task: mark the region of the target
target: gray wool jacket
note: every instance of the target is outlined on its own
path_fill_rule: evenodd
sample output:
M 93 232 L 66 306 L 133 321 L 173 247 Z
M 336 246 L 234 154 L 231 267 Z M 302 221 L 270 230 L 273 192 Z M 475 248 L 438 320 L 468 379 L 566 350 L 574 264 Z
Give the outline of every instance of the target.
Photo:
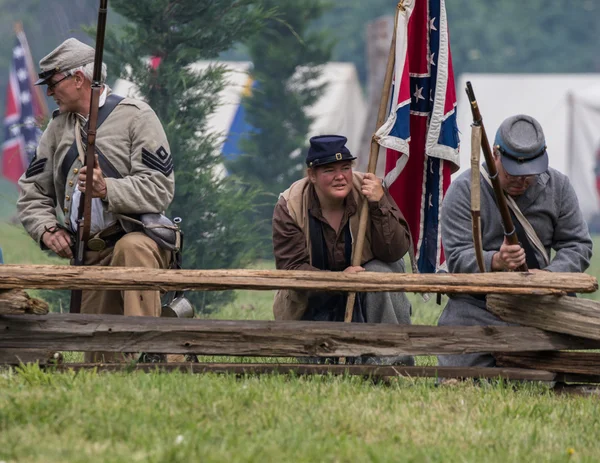
M 547 267 L 541 255 L 536 257 L 542 269 L 557 272 L 583 272 L 588 268 L 592 252 L 592 244 L 587 225 L 584 220 L 574 190 L 566 176 L 555 169 L 550 168 L 547 172 L 539 175 L 536 182 L 522 195 L 514 199 L 537 233 L 549 256 L 551 249 L 556 252 Z M 449 271 L 453 273 L 475 273 L 479 272 L 476 260 L 472 236 L 470 206 L 470 169 L 460 175 L 450 186 L 443 202 L 441 225 L 442 240 Z M 491 186 L 482 178 L 480 182 L 481 186 L 481 218 L 482 238 L 486 271 L 491 271 L 492 256 L 499 250 L 503 242 L 504 234 L 501 217 L 496 204 Z
M 159 213 L 164 211 L 172 201 L 174 193 L 174 177 L 172 159 L 168 142 L 163 128 L 154 111 L 144 102 L 125 97 L 116 107 L 97 131 L 96 145 L 123 178 L 105 178 L 107 186 L 107 199 L 103 206 L 108 212 L 119 214 Z M 26 230 L 38 243 L 46 229 L 56 225 L 58 219 L 55 208 L 57 204 L 64 214 L 66 227 L 73 228 L 69 221 L 79 170 L 83 165 L 82 160 L 77 158 L 70 167 L 65 178 L 62 173 L 62 163 L 75 139 L 76 115 L 72 113 L 61 113 L 52 119 L 41 137 L 35 156 L 27 170 L 19 180 L 20 194 L 17 204 L 18 215 Z

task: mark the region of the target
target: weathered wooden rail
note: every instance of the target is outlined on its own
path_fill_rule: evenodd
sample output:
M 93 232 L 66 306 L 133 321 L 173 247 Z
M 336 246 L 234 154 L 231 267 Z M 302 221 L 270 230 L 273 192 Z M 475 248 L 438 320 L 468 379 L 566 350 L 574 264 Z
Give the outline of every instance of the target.
M 600 340 L 600 305 L 597 301 L 587 300 L 582 298 L 547 296 L 538 297 L 524 296 L 490 295 L 487 299 L 487 305 L 489 310 L 501 319 L 511 323 L 517 323 L 550 331 L 576 335 L 592 339 Z
M 450 294 L 455 293 L 505 294 L 562 295 L 568 292 L 589 293 L 599 289 L 596 278 L 586 274 L 538 272 L 532 273 L 436 274 L 401 274 L 366 272 L 350 274 L 339 272 L 322 272 L 270 270 L 166 270 L 160 269 L 107 267 L 27 265 L 1 265 L 0 270 L 0 289 L 102 289 L 125 290 L 131 289 L 192 290 L 200 291 L 238 289 L 265 290 L 287 289 L 306 290 L 374 292 L 381 291 L 397 291 L 423 293 L 437 292 Z
M 270 374 L 323 375 L 348 375 L 381 378 L 401 376 L 415 378 L 454 378 L 458 379 L 477 378 L 500 378 L 512 380 L 579 382 L 600 382 L 598 377 L 551 372 L 538 369 L 514 368 L 502 368 L 414 366 L 340 365 L 327 365 L 280 363 L 165 363 L 161 364 L 66 364 L 53 366 L 57 371 L 94 369 L 105 372 L 130 371 L 142 371 L 147 372 L 158 371 L 169 372 L 176 371 L 184 373 L 215 373 L 245 375 Z
M 600 349 L 600 306 L 598 302 L 563 296 L 569 292 L 594 292 L 598 286 L 595 278 L 584 274 L 533 273 L 457 274 L 424 275 L 367 273 L 355 274 L 245 270 L 164 270 L 98 267 L 35 266 L 0 265 L 0 364 L 33 361 L 50 364 L 56 351 L 145 352 L 218 356 L 293 357 L 339 357 L 460 354 L 486 352 L 496 355 L 499 369 L 357 365 L 309 365 L 294 363 L 259 364 L 255 363 L 225 364 L 93 365 L 104 371 L 126 369 L 201 372 L 228 372 L 236 374 L 284 373 L 309 374 L 352 374 L 366 376 L 397 376 L 461 378 L 472 377 L 551 381 L 600 382 L 600 354 L 588 351 Z M 387 291 L 469 293 L 488 293 L 488 309 L 505 321 L 527 326 L 447 327 L 301 322 L 232 321 L 58 314 L 36 315 L 13 315 L 19 312 L 42 313 L 47 309 L 15 289 L 126 289 L 204 290 L 243 289 L 272 290 L 281 288 L 332 291 Z M 83 369 L 93 367 L 85 364 L 53 365 L 57 369 Z M 575 353 L 562 350 L 589 350 Z
M 274 357 L 318 356 L 379 356 L 457 354 L 484 352 L 520 352 L 571 349 L 600 349 L 600 342 L 521 326 L 494 326 L 488 327 L 472 326 L 438 327 L 414 325 L 410 326 L 383 324 L 347 324 L 331 322 L 269 321 L 235 321 L 117 316 L 119 315 L 49 314 L 44 316 L 14 315 L 0 316 L 0 348 L 35 348 L 70 351 L 146 352 L 185 354 Z
M 596 352 L 528 352 L 506 353 L 499 353 L 495 354 L 498 366 L 516 368 L 541 369 L 555 372 L 587 375 L 600 375 L 600 353 Z

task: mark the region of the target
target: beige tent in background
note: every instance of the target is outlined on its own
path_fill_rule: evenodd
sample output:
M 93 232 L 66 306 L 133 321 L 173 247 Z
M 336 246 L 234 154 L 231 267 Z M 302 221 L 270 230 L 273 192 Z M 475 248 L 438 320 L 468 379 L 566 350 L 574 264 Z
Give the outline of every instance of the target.
M 550 165 L 569 176 L 576 192 L 587 223 L 594 222 L 600 211 L 600 199 L 596 185 L 596 161 L 600 140 L 600 74 L 462 74 L 457 85 L 458 107 L 458 125 L 461 132 L 460 163 L 460 173 L 470 167 L 470 126 L 472 118 L 468 100 L 464 90 L 467 81 L 471 81 L 481 110 L 488 137 L 492 145 L 498 125 L 508 116 L 521 113 L 535 117 L 543 127 L 548 149 Z

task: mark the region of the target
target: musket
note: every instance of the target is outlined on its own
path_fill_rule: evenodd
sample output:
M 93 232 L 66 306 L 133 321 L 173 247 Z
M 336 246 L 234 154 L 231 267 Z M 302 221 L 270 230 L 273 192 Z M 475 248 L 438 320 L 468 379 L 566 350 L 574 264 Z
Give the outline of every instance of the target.
M 470 102 L 473 119 L 473 125 L 481 128 L 481 148 L 483 152 L 498 208 L 502 219 L 504 230 L 504 234 L 510 245 L 520 245 L 516 231 L 507 204 L 505 196 L 498 177 L 498 172 L 494 160 L 478 104 L 476 100 L 471 82 L 466 82 L 466 92 Z M 528 270 L 527 265 L 523 264 L 515 270 L 527 273 Z
M 91 88 L 90 111 L 88 120 L 86 153 L 85 158 L 86 173 L 85 190 L 88 194 L 81 194 L 78 211 L 77 230 L 75 240 L 75 252 L 73 265 L 79 266 L 85 264 L 85 252 L 90 233 L 92 202 L 93 178 L 92 174 L 95 162 L 95 143 L 100 96 L 102 92 L 101 78 L 102 74 L 102 62 L 106 25 L 108 0 L 100 0 L 96 37 L 93 75 Z M 82 294 L 82 290 L 73 290 L 71 294 L 70 313 L 80 313 Z
M 480 208 L 480 164 L 481 142 L 481 127 L 473 124 L 471 138 L 471 204 L 472 234 L 478 267 L 481 273 L 485 273 L 485 267 L 482 242 Z

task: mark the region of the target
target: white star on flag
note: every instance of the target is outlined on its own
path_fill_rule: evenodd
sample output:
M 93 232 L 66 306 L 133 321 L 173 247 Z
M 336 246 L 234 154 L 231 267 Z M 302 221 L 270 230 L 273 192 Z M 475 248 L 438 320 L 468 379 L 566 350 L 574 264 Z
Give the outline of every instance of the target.
M 417 84 L 415 93 L 412 95 L 415 97 L 417 104 L 420 99 L 426 100 L 425 99 L 422 94 L 423 90 L 423 87 L 418 87 L 418 85 Z
M 16 137 L 20 135 L 20 129 L 19 125 L 15 124 L 12 124 L 9 129 L 13 137 Z
M 28 77 L 27 71 L 23 68 L 21 68 L 17 70 L 16 73 L 18 80 L 22 82 L 26 80 Z
M 15 47 L 13 51 L 13 56 L 16 58 L 20 58 L 24 56 L 24 52 L 22 47 Z
M 28 104 L 31 100 L 31 96 L 29 92 L 27 91 L 26 91 L 21 94 L 20 99 L 23 105 L 24 104 Z
M 434 23 L 437 18 L 436 19 L 435 17 L 430 19 L 430 30 L 433 31 L 437 31 L 437 29 L 434 24 Z
M 429 60 L 429 63 L 434 66 L 436 65 L 435 60 L 434 62 L 435 57 L 435 53 L 431 53 Z
M 32 117 L 28 117 L 24 119 L 24 124 L 27 128 L 31 128 L 35 126 L 35 119 Z

